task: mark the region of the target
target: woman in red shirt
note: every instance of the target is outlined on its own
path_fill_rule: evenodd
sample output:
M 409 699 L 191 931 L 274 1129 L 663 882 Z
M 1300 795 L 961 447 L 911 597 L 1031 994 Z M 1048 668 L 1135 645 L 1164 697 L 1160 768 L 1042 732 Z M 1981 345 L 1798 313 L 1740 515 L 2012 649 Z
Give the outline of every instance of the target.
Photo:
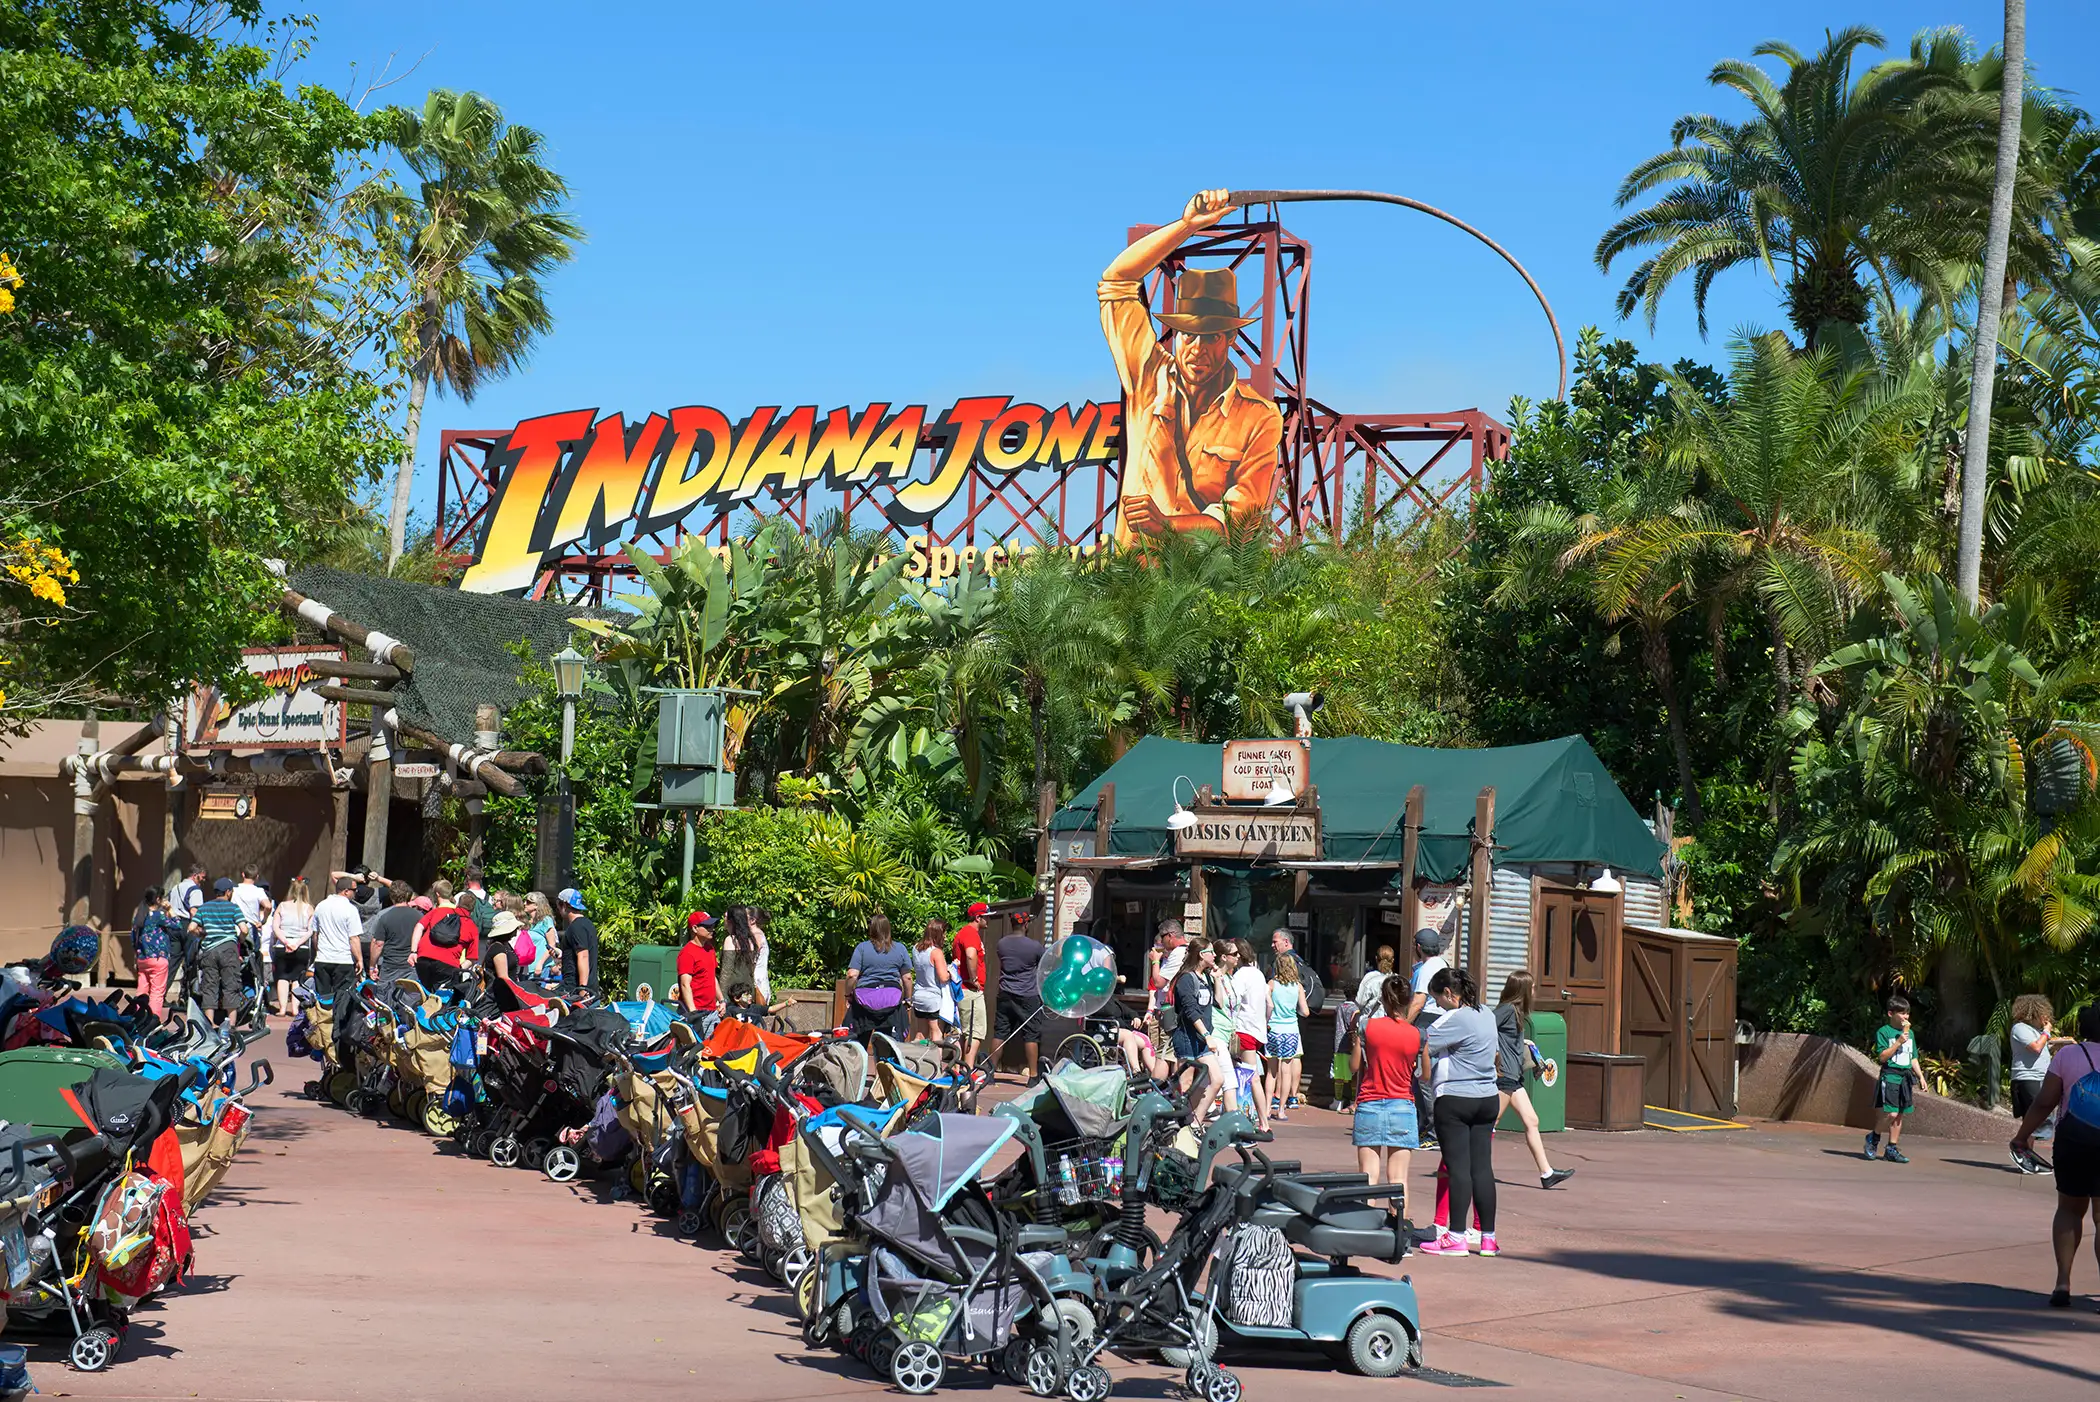
M 1360 1168 L 1372 1183 L 1404 1183 L 1413 1150 L 1420 1146 L 1413 1092 L 1422 1043 L 1421 1033 L 1405 1016 L 1411 992 L 1408 978 L 1393 974 L 1384 981 L 1380 993 L 1384 1017 L 1368 1017 L 1359 1025 L 1357 1045 L 1351 1054 L 1351 1067 L 1358 1090 L 1351 1132 Z
M 431 991 L 460 987 L 462 969 L 479 961 L 479 929 L 467 912 L 453 903 L 453 890 L 448 882 L 440 880 L 432 885 L 433 908 L 422 917 L 417 927 L 414 968 L 417 980 Z

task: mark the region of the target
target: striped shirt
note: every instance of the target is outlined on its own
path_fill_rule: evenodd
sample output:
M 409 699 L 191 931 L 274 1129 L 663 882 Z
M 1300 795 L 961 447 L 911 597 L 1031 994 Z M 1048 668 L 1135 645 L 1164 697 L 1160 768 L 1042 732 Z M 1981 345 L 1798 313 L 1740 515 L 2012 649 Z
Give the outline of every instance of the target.
M 229 899 L 216 899 L 204 903 L 196 910 L 194 918 L 204 931 L 200 947 L 212 947 L 237 938 L 239 924 L 244 920 L 241 908 Z

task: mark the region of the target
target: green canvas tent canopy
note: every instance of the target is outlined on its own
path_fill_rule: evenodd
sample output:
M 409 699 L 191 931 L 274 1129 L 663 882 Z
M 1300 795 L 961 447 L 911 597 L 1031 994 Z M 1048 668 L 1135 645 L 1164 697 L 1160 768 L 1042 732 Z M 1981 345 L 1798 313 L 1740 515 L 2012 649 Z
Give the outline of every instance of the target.
M 1423 785 L 1425 802 L 1416 873 L 1438 882 L 1458 881 L 1467 866 L 1476 799 L 1483 786 L 1496 789 L 1495 865 L 1560 862 L 1593 863 L 1660 878 L 1663 849 L 1584 738 L 1572 736 L 1527 745 L 1479 749 L 1414 747 L 1361 738 L 1312 738 L 1310 780 L 1318 792 L 1325 862 L 1398 867 L 1404 853 L 1404 802 L 1412 785 Z M 1114 784 L 1114 822 L 1105 857 L 1172 858 L 1174 849 L 1166 820 L 1175 808 L 1176 779 L 1222 788 L 1222 746 L 1146 737 L 1053 816 L 1052 833 L 1091 832 L 1102 785 Z

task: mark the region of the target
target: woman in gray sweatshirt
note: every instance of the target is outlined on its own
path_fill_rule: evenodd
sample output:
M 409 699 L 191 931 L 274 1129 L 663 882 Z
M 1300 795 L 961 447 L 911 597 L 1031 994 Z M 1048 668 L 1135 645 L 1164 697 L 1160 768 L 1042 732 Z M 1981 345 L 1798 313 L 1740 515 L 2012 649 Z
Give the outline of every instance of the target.
M 1501 1107 L 1496 1082 L 1497 1029 L 1493 1015 L 1482 1008 L 1478 989 L 1465 970 L 1453 967 L 1436 972 L 1428 988 L 1429 999 L 1444 1013 L 1426 1034 L 1425 1055 L 1445 1062 L 1435 1099 L 1434 1117 L 1442 1153 L 1449 1171 L 1450 1223 L 1461 1228 L 1477 1207 L 1481 1236 L 1479 1254 L 1490 1256 L 1500 1254 L 1495 1234 L 1496 1188 L 1492 1164 L 1492 1134 Z M 1431 1254 L 1469 1254 L 1464 1236 L 1448 1228 L 1421 1250 Z

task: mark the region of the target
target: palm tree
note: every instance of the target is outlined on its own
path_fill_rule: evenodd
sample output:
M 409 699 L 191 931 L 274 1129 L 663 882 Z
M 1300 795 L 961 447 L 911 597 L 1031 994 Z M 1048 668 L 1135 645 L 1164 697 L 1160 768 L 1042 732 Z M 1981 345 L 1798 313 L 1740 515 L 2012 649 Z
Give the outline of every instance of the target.
M 1054 695 L 1078 698 L 1097 689 L 1114 654 L 1115 630 L 1079 573 L 1079 567 L 1062 557 L 1047 555 L 1001 575 L 998 588 L 1002 597 L 992 623 L 993 634 L 1028 712 L 1033 742 L 1032 801 L 1049 775 L 1050 710 Z
M 1678 375 L 1667 376 L 1678 418 L 1664 449 L 1667 463 L 1688 473 L 1685 498 L 1625 529 L 1594 563 L 1604 596 L 1628 602 L 1651 598 L 1697 569 L 1717 602 L 1755 596 L 1764 615 L 1773 652 L 1776 715 L 1787 715 L 1797 689 L 1791 652 L 1822 656 L 1854 609 L 1877 591 L 1888 551 L 1876 528 L 1898 517 L 1901 504 L 1914 497 L 1916 424 L 1928 409 L 1930 382 L 1919 377 L 1887 382 L 1868 367 L 1841 367 L 1830 350 L 1799 354 L 1775 333 L 1742 344 L 1731 367 L 1728 400 L 1719 405 Z
M 1658 464 L 1649 469 L 1607 479 L 1599 489 L 1600 500 L 1592 510 L 1580 514 L 1552 501 L 1534 504 L 1521 513 L 1509 553 L 1499 562 L 1491 603 L 1517 605 L 1532 601 L 1558 587 L 1573 588 L 1609 625 L 1632 624 L 1639 637 L 1641 658 L 1664 706 L 1687 826 L 1696 832 L 1704 819 L 1670 637 L 1671 625 L 1698 600 L 1692 555 L 1666 552 L 1640 571 L 1598 567 L 1655 519 L 1683 503 L 1688 487 L 1682 470 Z
M 1855 55 L 1886 42 L 1874 29 L 1853 26 L 1831 34 L 1812 58 L 1777 40 L 1757 46 L 1754 54 L 1786 65 L 1782 82 L 1754 63 L 1730 59 L 1715 66 L 1708 82 L 1746 98 L 1754 114 L 1740 123 L 1705 114 L 1687 114 L 1672 126 L 1672 147 L 1640 163 L 1623 181 L 1616 200 L 1622 208 L 1659 189 L 1662 197 L 1616 222 L 1601 238 L 1594 256 L 1605 271 L 1622 255 L 1650 249 L 1617 297 L 1622 318 L 1642 308 L 1652 330 L 1662 296 L 1675 279 L 1690 273 L 1702 336 L 1709 288 L 1721 271 L 1757 263 L 1784 280 L 1789 320 L 1810 347 L 1825 322 L 1864 324 L 1870 307 L 1863 280 L 1930 286 L 1934 267 L 1970 237 L 1958 217 L 1988 199 L 1988 183 L 1965 154 L 1986 136 L 1973 105 L 1952 101 L 1964 86 L 1967 51 L 1954 33 L 1920 35 L 1907 58 L 1881 63 L 1854 79 Z
M 397 471 L 388 520 L 388 570 L 403 552 L 423 404 L 433 384 L 469 403 L 483 380 L 506 373 L 524 360 L 535 339 L 553 326 L 538 278 L 572 256 L 582 230 L 560 206 L 570 191 L 545 162 L 545 139 L 534 129 L 505 122 L 497 106 L 477 93 L 434 89 L 420 114 L 394 109 L 391 139 L 419 186 L 414 194 L 395 189 L 375 201 L 375 226 L 381 238 L 400 248 L 408 268 L 409 298 L 400 337 L 413 351 L 403 457 Z

